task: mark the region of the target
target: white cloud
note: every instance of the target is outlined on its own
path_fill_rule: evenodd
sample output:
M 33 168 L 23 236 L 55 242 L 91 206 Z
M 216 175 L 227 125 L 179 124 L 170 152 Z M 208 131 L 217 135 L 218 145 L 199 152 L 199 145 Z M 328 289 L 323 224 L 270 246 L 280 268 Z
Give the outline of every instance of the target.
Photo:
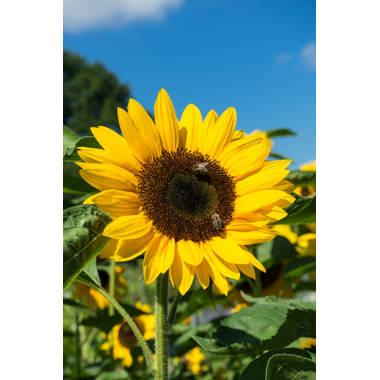
M 136 20 L 143 19 L 160 20 L 164 19 L 167 13 L 171 9 L 177 9 L 183 4 L 185 0 L 64 0 L 63 6 L 64 28 L 65 32 L 80 32 L 85 30 L 94 29 L 98 27 L 111 27 L 124 25 Z
M 310 42 L 304 46 L 301 50 L 300 54 L 301 60 L 305 63 L 308 68 L 314 70 L 316 66 L 316 47 L 315 42 Z
M 286 53 L 281 54 L 276 57 L 276 63 L 286 63 L 292 60 L 293 57 L 291 53 L 288 52 Z

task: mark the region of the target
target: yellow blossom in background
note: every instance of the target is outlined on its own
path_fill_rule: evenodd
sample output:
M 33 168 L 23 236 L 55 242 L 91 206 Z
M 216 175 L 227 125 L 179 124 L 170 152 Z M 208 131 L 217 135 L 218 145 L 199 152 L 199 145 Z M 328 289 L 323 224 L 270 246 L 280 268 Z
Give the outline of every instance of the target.
M 316 339 L 314 338 L 301 338 L 300 343 L 300 348 L 303 349 L 309 349 L 316 345 Z
M 79 283 L 75 283 L 75 288 L 74 297 L 78 300 L 83 300 L 86 306 L 93 309 L 97 308 L 104 309 L 109 306 L 109 302 L 102 294 L 86 285 Z
M 112 354 L 115 359 L 122 359 L 121 366 L 130 367 L 133 363 L 133 359 L 131 353 L 131 349 L 137 345 L 137 339 L 128 325 L 124 321 L 112 328 L 111 332 L 107 335 L 107 341 L 100 347 L 104 350 L 109 352 L 112 344 Z M 133 318 L 134 321 L 142 333 L 144 340 L 154 339 L 155 333 L 155 318 L 154 314 L 143 314 Z M 147 313 L 151 313 L 151 309 L 150 305 L 137 302 L 136 307 Z
M 113 221 L 104 229 L 103 234 L 111 238 L 100 254 L 100 258 L 112 258 L 118 261 L 128 261 L 144 253 L 143 271 L 144 279 L 147 284 L 154 282 L 159 275 L 168 271 L 172 284 L 183 295 L 189 290 L 196 275 L 203 289 L 208 287 L 211 279 L 222 294 L 228 294 L 228 278 L 239 279 L 241 272 L 255 279 L 254 267 L 265 272 L 264 267 L 245 246 L 270 241 L 274 235 L 268 224 L 286 216 L 285 208 L 295 200 L 284 189 L 290 184 L 284 180 L 288 172 L 287 167 L 292 160 L 267 161 L 271 145 L 269 139 L 235 132 L 236 112 L 232 106 L 219 116 L 212 110 L 203 118 L 198 108 L 190 103 L 178 121 L 172 102 L 165 90 L 160 90 L 155 105 L 155 123 L 139 103 L 133 99 L 129 99 L 128 112 L 119 107 L 118 116 L 122 136 L 107 127 L 91 128 L 93 134 L 103 149 L 83 147 L 77 151 L 83 162 L 78 162 L 82 178 L 101 192 L 86 200 L 109 213 Z
M 204 361 L 205 357 L 200 348 L 199 347 L 195 347 L 184 355 L 186 362 L 186 366 L 188 370 L 190 370 L 193 374 L 197 375 L 202 371 L 207 371 L 207 366 L 201 364 L 203 360 Z
M 247 307 L 248 305 L 245 303 L 238 303 L 234 308 L 230 310 L 231 314 L 235 313 Z
M 304 186 L 306 187 L 298 187 L 293 190 L 296 194 L 304 196 L 311 196 L 315 193 L 316 189 L 314 187 L 308 186 Z M 304 164 L 300 168 L 300 170 L 307 171 L 316 171 L 316 161 L 315 161 Z
M 297 252 L 304 256 L 316 256 L 316 223 L 306 225 L 312 232 L 301 234 L 303 235 L 298 235 L 292 230 L 290 225 L 277 225 L 273 226 L 273 230 L 279 234 L 279 235 L 284 237 L 289 240 L 289 242 L 295 245 Z
M 91 288 L 86 285 L 79 283 L 75 283 L 75 288 L 74 297 L 78 300 L 84 300 L 87 307 L 94 308 L 106 309 L 109 305 L 109 301 L 99 292 Z M 123 293 L 127 290 L 128 286 L 126 281 L 123 277 L 123 268 L 119 265 L 115 267 L 115 298 L 120 301 L 122 298 Z M 103 287 L 108 291 L 109 289 L 109 276 L 103 271 L 99 271 L 100 276 Z

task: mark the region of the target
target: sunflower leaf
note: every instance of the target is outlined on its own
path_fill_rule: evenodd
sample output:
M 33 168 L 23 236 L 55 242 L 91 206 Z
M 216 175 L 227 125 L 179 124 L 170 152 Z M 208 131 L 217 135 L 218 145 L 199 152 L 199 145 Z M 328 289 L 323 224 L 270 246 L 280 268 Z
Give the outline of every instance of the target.
M 77 148 L 80 147 L 84 147 L 101 148 L 101 147 L 97 141 L 93 136 L 86 136 L 80 138 L 76 141 L 74 145 L 69 146 L 64 153 L 63 159 L 67 162 L 71 162 L 81 160 L 77 152 Z
M 295 279 L 300 277 L 305 274 L 315 270 L 316 266 L 316 258 L 314 257 L 297 257 L 286 264 L 284 268 L 285 272 L 285 277 L 288 279 Z
M 302 187 L 305 186 L 311 186 L 315 187 L 316 183 L 316 173 L 317 172 L 313 171 L 293 170 L 295 171 L 292 171 L 287 175 L 286 180 L 292 182 L 294 185 Z
M 258 298 L 251 297 L 253 305 L 237 312 L 215 324 L 214 328 L 209 328 L 209 332 L 204 336 L 193 336 L 193 339 L 206 351 L 216 354 L 227 354 L 246 353 L 259 354 L 263 351 L 285 346 L 297 339 L 301 337 L 315 337 L 315 303 L 310 302 L 282 299 L 274 296 Z
M 286 157 L 280 154 L 275 152 L 271 152 L 269 156 L 272 158 L 283 160 L 281 159 L 287 159 Z
M 316 219 L 316 197 L 315 193 L 312 197 L 303 197 L 296 194 L 292 194 L 296 198 L 295 202 L 286 208 L 285 210 L 288 214 L 286 217 L 272 224 L 299 224 L 314 223 Z
M 63 128 L 63 155 L 68 149 L 72 149 L 75 145 L 75 144 L 80 138 L 80 136 L 78 135 L 72 130 L 68 127 L 64 125 Z
M 296 136 L 297 134 L 297 133 L 287 128 L 277 128 L 279 129 L 268 130 L 270 131 L 265 131 L 267 135 L 268 138 L 272 138 L 290 136 Z
M 249 380 L 253 379 L 258 380 L 266 380 L 266 372 L 267 364 L 270 358 L 275 355 L 282 354 L 286 354 L 297 355 L 308 359 L 312 358 L 311 354 L 307 351 L 301 349 L 293 348 L 284 348 L 282 349 L 278 349 L 272 350 L 262 355 L 251 362 L 244 370 L 240 376 L 239 380 Z
M 63 215 L 63 285 L 65 290 L 73 281 L 97 255 L 107 240 L 102 234 L 104 228 L 111 220 L 107 214 L 93 205 L 79 205 L 64 210 Z M 100 285 L 96 270 L 91 264 L 86 270 L 85 280 L 93 282 Z
M 304 357 L 298 355 L 290 354 L 276 354 L 271 357 L 268 361 L 266 369 L 266 380 L 292 380 L 296 378 L 306 380 L 316 380 L 316 365 L 314 361 Z

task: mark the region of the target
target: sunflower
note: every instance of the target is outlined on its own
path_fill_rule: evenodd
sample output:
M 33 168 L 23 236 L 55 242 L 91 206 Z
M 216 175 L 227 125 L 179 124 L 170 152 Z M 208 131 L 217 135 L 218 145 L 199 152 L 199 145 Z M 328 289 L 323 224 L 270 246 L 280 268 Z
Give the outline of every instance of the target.
M 75 283 L 75 290 L 74 294 L 75 298 L 79 300 L 83 300 L 88 307 L 93 308 L 97 308 L 104 309 L 109 306 L 109 302 L 101 293 L 90 287 L 81 283 Z M 120 301 L 122 298 L 123 293 L 128 287 L 127 283 L 123 276 L 123 268 L 118 265 L 115 268 L 115 298 Z M 98 271 L 102 286 L 107 290 L 109 290 L 109 275 L 103 269 Z
M 189 351 L 184 355 L 186 362 L 186 368 L 194 374 L 197 375 L 208 370 L 208 367 L 201 363 L 204 361 L 205 357 L 200 348 L 199 347 L 195 347 Z
M 155 105 L 155 123 L 137 101 L 130 98 L 127 111 L 118 107 L 118 119 L 123 136 L 103 126 L 91 128 L 92 133 L 103 149 L 85 147 L 79 148 L 78 153 L 84 162 L 78 162 L 82 178 L 101 192 L 87 200 L 110 214 L 113 221 L 104 228 L 103 234 L 111 238 L 100 254 L 100 258 L 112 258 L 118 261 L 129 261 L 144 253 L 143 272 L 145 283 L 150 284 L 162 273 L 168 272 L 173 286 L 183 295 L 189 290 L 196 275 L 202 288 L 207 288 L 212 281 L 223 294 L 228 294 L 228 278 L 239 279 L 241 272 L 255 279 L 254 267 L 265 272 L 264 267 L 245 246 L 271 240 L 276 234 L 266 225 L 287 216 L 283 209 L 295 200 L 284 189 L 288 184 L 284 179 L 288 172 L 286 168 L 292 160 L 265 161 L 270 151 L 270 145 L 267 140 L 249 136 L 235 130 L 237 112 L 231 107 L 218 116 L 212 109 L 203 120 L 198 107 L 189 104 L 178 121 L 172 102 L 164 89 L 159 92 Z
M 133 359 L 131 353 L 131 349 L 137 346 L 137 340 L 134 334 L 128 325 L 124 322 L 114 326 L 108 335 L 107 340 L 101 347 L 104 350 L 109 352 L 111 347 L 111 341 L 112 343 L 112 354 L 115 359 L 122 359 L 121 365 L 127 367 L 131 367 L 133 363 Z M 133 318 L 136 324 L 142 333 L 144 340 L 154 339 L 155 334 L 155 318 L 154 314 L 151 314 L 151 308 L 149 304 L 142 304 L 141 302 L 137 302 L 135 307 L 149 314 L 143 314 Z

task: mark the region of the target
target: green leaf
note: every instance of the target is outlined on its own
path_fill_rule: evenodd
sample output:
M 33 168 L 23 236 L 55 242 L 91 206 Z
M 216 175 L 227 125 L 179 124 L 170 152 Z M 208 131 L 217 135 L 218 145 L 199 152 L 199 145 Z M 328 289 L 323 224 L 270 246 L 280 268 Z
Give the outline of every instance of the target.
M 65 193 L 83 195 L 88 195 L 94 192 L 96 190 L 95 189 L 85 182 L 81 177 L 69 174 L 64 173 L 63 178 L 63 192 Z
M 68 127 L 64 125 L 63 128 L 63 153 L 64 155 L 67 150 L 68 149 L 72 149 L 75 145 L 75 143 L 79 140 L 80 136 L 78 135 L 72 130 Z
M 79 205 L 64 210 L 63 215 L 63 283 L 64 291 L 86 266 L 90 261 L 96 257 L 107 240 L 102 234 L 105 227 L 111 220 L 107 214 L 93 205 Z M 93 268 L 86 273 L 90 280 L 96 282 L 96 278 L 91 277 L 94 273 Z
M 204 350 L 217 354 L 222 354 L 245 353 L 249 352 L 258 354 L 262 351 L 275 348 L 284 347 L 300 337 L 315 337 L 315 303 L 283 299 L 275 297 L 269 297 L 257 298 L 244 295 L 247 300 L 255 305 L 246 308 L 222 320 L 215 325 L 215 329 L 211 329 L 207 336 L 192 336 Z
M 306 186 L 310 186 L 315 187 L 316 183 L 316 173 L 317 172 L 313 171 L 293 170 L 295 171 L 292 171 L 287 175 L 286 180 L 287 180 L 293 183 L 294 185 L 302 187 Z
M 268 362 L 266 372 L 266 380 L 315 380 L 316 378 L 316 366 L 315 362 L 309 359 L 297 355 L 289 354 L 278 354 L 271 357 Z
M 316 266 L 316 258 L 314 257 L 298 257 L 293 260 L 289 261 L 285 266 L 284 268 L 285 272 L 285 277 L 288 279 L 295 279 L 300 277 L 307 273 L 309 273 L 314 270 L 315 270 Z
M 77 161 L 81 160 L 77 152 L 77 147 L 82 147 L 101 148 L 101 147 L 97 141 L 93 136 L 85 136 L 87 137 L 83 137 L 76 141 L 76 143 L 72 146 L 68 147 L 64 153 L 63 157 L 64 161 L 69 162 Z
M 267 135 L 268 138 L 282 137 L 289 136 L 295 136 L 298 134 L 293 131 L 287 128 L 280 128 L 272 130 L 266 131 L 265 131 Z
M 282 160 L 282 159 L 286 159 L 288 158 L 278 153 L 272 152 L 269 155 L 269 157 Z
M 267 268 L 269 268 L 285 259 L 293 258 L 299 256 L 293 245 L 285 238 L 281 236 L 276 236 L 274 239 L 266 243 L 256 245 L 256 251 L 257 259 Z M 250 249 L 250 247 L 247 248 Z
M 240 376 L 239 380 L 266 380 L 266 370 L 267 364 L 270 358 L 275 355 L 280 354 L 289 354 L 296 355 L 310 359 L 311 357 L 310 352 L 295 348 L 285 348 L 283 349 L 278 349 L 270 351 L 262 355 L 251 362 L 245 369 Z
M 286 208 L 285 210 L 288 214 L 286 217 L 272 224 L 298 224 L 315 223 L 316 219 L 316 197 L 315 193 L 312 197 L 304 197 L 292 194 L 296 198 L 295 202 Z

